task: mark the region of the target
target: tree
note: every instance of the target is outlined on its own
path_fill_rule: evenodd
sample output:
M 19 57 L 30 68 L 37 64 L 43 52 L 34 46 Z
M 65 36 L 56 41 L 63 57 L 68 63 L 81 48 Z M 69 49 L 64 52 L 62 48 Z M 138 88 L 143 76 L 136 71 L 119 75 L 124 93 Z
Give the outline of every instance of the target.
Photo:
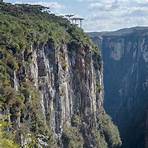
M 19 148 L 19 147 L 17 144 L 16 145 L 14 141 L 9 139 L 9 136 L 4 129 L 6 127 L 7 123 L 5 122 L 0 121 L 0 147 L 3 148 Z

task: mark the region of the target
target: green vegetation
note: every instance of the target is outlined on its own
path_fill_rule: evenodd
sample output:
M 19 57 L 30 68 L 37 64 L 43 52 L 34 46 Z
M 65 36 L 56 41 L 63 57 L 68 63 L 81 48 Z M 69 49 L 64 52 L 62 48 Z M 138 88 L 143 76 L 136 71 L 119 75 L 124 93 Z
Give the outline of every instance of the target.
M 63 145 L 64 143 L 64 148 L 83 148 L 83 144 L 84 144 L 83 138 L 78 128 L 74 127 L 69 127 L 65 125 L 62 137 Z
M 0 121 L 0 147 L 3 148 L 19 148 L 19 147 L 14 141 L 14 139 L 12 139 L 12 135 L 8 132 L 5 130 L 5 129 L 9 127 L 8 123 L 3 121 L 2 120 L 1 118 Z M 3 118 L 4 120 L 4 117 Z
M 100 148 L 108 148 L 108 145 L 104 136 L 103 133 L 102 133 L 98 130 L 93 129 L 92 132 L 94 136 L 95 140 L 97 144 L 97 147 Z
M 72 126 L 76 127 L 80 127 L 81 125 L 81 120 L 80 116 L 76 115 L 73 115 L 71 121 Z
M 119 132 L 117 128 L 113 123 L 110 117 L 105 113 L 101 114 L 100 113 L 98 120 L 99 118 L 99 126 L 101 131 L 102 129 L 102 131 L 105 136 L 105 138 L 108 143 L 109 147 L 113 148 L 121 146 L 122 143 L 121 142 Z
M 76 44 L 80 43 L 78 44 L 83 44 L 83 46 L 86 45 L 88 45 L 88 42 L 90 47 L 91 42 L 90 38 L 84 33 L 82 29 L 75 26 L 70 26 L 72 27 L 69 27 L 67 31 L 70 35 L 70 41 L 73 42 L 78 43 Z
M 41 6 L 21 5 L 14 5 L 2 3 L 0 5 L 0 46 L 13 50 L 15 52 L 21 50 L 28 49 L 33 45 L 39 45 L 46 44 L 48 40 L 52 40 L 56 47 L 57 46 L 61 43 L 66 43 L 75 41 L 80 43 L 82 44 L 86 44 L 91 43 L 90 39 L 88 37 L 83 31 L 83 30 L 75 26 L 71 25 L 69 21 L 63 18 L 56 16 L 52 14 L 49 14 L 45 11 L 41 11 L 48 8 L 46 8 Z
M 14 72 L 14 70 L 16 70 L 18 68 L 17 61 L 10 52 L 1 48 L 0 47 L 0 51 L 3 56 L 3 57 L 0 61 L 0 71 L 1 69 L 0 76 L 0 99 L 1 103 L 6 103 L 8 105 L 12 105 L 14 104 L 18 106 L 18 107 L 22 106 L 24 99 L 24 98 L 19 92 L 15 92 L 15 89 L 12 87 L 11 82 L 11 78 L 9 77 L 13 76 Z
M 96 89 L 98 93 L 99 92 L 103 89 L 101 85 L 97 83 L 96 85 Z

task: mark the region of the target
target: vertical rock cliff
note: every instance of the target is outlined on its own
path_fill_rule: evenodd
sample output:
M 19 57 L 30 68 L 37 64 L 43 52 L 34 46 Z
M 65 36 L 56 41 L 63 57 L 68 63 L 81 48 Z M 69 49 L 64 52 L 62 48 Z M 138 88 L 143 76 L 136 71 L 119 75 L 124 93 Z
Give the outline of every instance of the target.
M 0 114 L 2 123 L 9 123 L 3 132 L 14 135 L 9 138 L 22 147 L 49 147 L 54 148 L 58 147 L 65 148 L 79 148 L 83 147 L 88 148 L 112 148 L 119 147 L 121 143 L 117 127 L 112 122 L 110 118 L 105 112 L 103 105 L 104 90 L 103 83 L 103 67 L 99 49 L 94 46 L 86 34 L 79 28 L 71 24 L 65 19 L 46 12 L 46 8 L 39 6 L 20 5 L 0 4 L 0 75 L 0 104 L 1 110 Z
M 123 148 L 142 148 L 146 147 L 146 137 L 147 129 L 145 124 L 147 119 L 146 114 L 148 106 L 148 69 L 147 65 L 148 59 L 148 28 L 144 27 L 143 28 L 137 27 L 138 28 L 125 29 L 114 32 L 100 33 L 92 33 L 91 35 L 94 41 L 102 48 L 104 67 L 104 75 L 105 97 L 105 108 L 112 117 L 119 127 L 123 141 Z

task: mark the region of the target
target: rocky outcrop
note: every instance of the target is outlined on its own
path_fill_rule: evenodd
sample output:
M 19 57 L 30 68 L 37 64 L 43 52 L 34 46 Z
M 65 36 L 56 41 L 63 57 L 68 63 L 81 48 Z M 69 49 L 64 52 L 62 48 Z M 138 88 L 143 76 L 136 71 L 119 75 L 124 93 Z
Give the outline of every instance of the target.
M 138 28 L 133 28 L 120 30 L 115 32 L 93 33 L 92 32 L 91 36 L 97 45 L 102 48 L 102 52 L 104 65 L 104 75 L 105 97 L 105 108 L 112 117 L 119 127 L 123 141 L 123 147 L 128 148 L 140 148 L 145 147 L 145 133 L 147 133 L 145 128 L 146 116 L 146 111 L 148 107 L 148 103 L 147 99 L 148 95 L 148 87 L 147 82 L 148 76 L 148 69 L 147 65 L 148 59 L 147 55 L 148 53 L 148 46 L 147 42 L 148 38 L 148 28 L 144 27 L 136 27 Z
M 102 104 L 103 96 L 102 92 L 97 94 L 96 89 L 96 82 L 102 85 L 102 72 L 94 68 L 94 63 L 92 59 L 92 53 L 89 47 L 83 47 L 69 53 L 67 45 L 64 45 L 56 49 L 51 48 L 47 44 L 47 46 L 43 48 L 36 53 L 37 57 L 37 63 L 38 67 L 31 75 L 35 75 L 35 73 L 38 73 L 38 83 L 37 87 L 39 88 L 41 96 L 41 102 L 42 108 L 45 118 L 47 118 L 47 115 L 50 115 L 51 125 L 52 128 L 55 132 L 58 137 L 61 138 L 63 130 L 62 128 L 64 125 L 71 126 L 71 120 L 73 116 L 77 115 L 83 118 L 88 120 L 87 123 L 90 127 L 97 126 L 95 125 L 98 115 L 98 111 L 102 109 Z M 98 63 L 98 67 L 101 69 L 101 63 Z M 33 80 L 34 79 L 36 81 L 34 76 Z M 32 51 L 35 52 L 37 51 Z

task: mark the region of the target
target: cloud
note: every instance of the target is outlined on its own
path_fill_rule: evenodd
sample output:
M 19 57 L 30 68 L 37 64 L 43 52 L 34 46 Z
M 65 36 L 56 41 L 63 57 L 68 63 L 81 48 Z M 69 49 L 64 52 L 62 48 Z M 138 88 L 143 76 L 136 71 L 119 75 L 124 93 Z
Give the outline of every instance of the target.
M 112 30 L 116 30 L 116 29 L 128 27 L 142 25 L 148 25 L 148 0 L 87 0 L 85 1 L 90 1 L 88 3 L 88 8 L 87 8 L 91 13 L 87 16 L 87 20 L 85 23 L 85 29 L 88 31 L 95 31 Z M 83 1 L 84 1 L 84 0 L 80 0 Z
M 98 0 L 76 0 L 79 2 L 93 2 Z
M 57 2 L 38 2 L 37 4 L 41 5 L 55 9 L 61 9 L 65 8 L 65 6 Z
M 106 10 L 107 11 L 115 9 L 119 7 L 119 5 L 117 1 L 113 1 L 115 2 L 104 2 L 106 3 L 102 2 L 96 2 L 90 3 L 89 7 L 91 11 L 92 10 L 97 9 L 102 10 Z
M 44 5 L 42 6 L 50 7 L 53 12 L 57 14 L 65 14 L 70 13 L 75 14 L 76 12 L 79 16 L 83 16 L 85 19 L 83 23 L 83 28 L 87 31 L 99 31 L 110 30 L 114 30 L 127 27 L 142 25 L 148 25 L 148 0 L 50 0 L 18 0 L 17 4 L 18 3 L 26 3 Z M 16 1 L 14 0 L 6 0 L 9 1 Z

